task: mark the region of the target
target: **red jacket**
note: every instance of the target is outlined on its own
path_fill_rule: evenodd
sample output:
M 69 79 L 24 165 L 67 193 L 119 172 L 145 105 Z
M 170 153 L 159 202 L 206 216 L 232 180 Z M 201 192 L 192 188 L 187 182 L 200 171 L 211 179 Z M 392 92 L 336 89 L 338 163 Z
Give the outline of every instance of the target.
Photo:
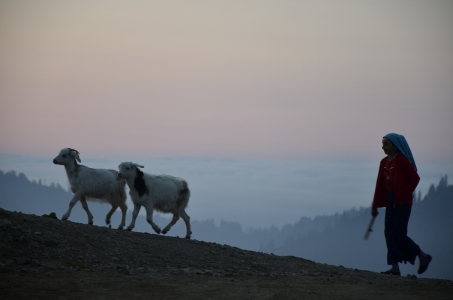
M 399 153 L 393 160 L 394 171 L 393 174 L 393 187 L 395 195 L 395 204 L 402 203 L 412 205 L 413 197 L 413 193 L 420 180 L 420 178 L 414 168 L 406 157 Z M 386 185 L 384 172 L 384 168 L 389 162 L 388 157 L 381 159 L 372 206 L 373 211 L 380 207 L 386 207 Z

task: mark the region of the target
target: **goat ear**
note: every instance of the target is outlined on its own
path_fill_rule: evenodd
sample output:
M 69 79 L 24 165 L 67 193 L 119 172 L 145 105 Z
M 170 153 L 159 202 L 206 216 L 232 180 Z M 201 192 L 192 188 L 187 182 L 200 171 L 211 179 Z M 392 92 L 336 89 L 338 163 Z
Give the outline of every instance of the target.
M 72 156 L 79 162 L 81 162 L 81 160 L 79 156 L 79 152 L 77 150 L 71 149 L 70 154 Z
M 137 163 L 133 163 L 133 166 L 141 168 L 144 168 L 144 166 L 136 164 Z

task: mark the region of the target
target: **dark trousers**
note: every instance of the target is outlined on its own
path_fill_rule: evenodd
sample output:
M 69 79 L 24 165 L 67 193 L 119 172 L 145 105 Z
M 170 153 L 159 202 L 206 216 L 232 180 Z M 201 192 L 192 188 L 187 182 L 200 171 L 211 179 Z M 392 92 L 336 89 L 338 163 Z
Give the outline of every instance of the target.
M 420 251 L 420 247 L 410 238 L 407 235 L 407 231 L 408 223 L 411 211 L 411 205 L 403 204 L 394 204 L 394 192 L 387 192 L 387 202 L 385 218 L 385 235 L 388 252 L 387 255 L 387 262 L 390 266 L 395 263 L 401 262 L 414 264 L 417 255 Z

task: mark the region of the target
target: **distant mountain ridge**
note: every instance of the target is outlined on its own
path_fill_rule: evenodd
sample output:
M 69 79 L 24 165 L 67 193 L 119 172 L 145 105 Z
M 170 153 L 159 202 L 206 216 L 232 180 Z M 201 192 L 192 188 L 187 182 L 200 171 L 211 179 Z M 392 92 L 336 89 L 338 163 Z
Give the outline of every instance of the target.
M 333 226 L 339 222 L 342 217 L 339 213 L 331 216 L 318 216 L 312 219 L 304 217 L 294 225 L 289 224 L 280 229 L 274 226 L 267 229 L 248 229 L 245 233 L 240 223 L 220 220 L 218 227 L 213 219 L 202 220 L 191 220 L 192 226 L 193 238 L 201 240 L 231 245 L 250 250 L 259 250 L 262 244 L 266 244 L 272 241 L 281 246 L 287 236 L 295 234 L 306 234 L 323 231 L 326 227 Z M 12 211 L 20 211 L 31 214 L 41 215 L 55 212 L 59 218 L 66 212 L 72 193 L 65 190 L 58 184 L 50 183 L 50 186 L 43 185 L 41 179 L 37 182 L 28 180 L 25 174 L 12 171 L 5 173 L 0 170 L 0 207 Z M 94 225 L 105 226 L 104 217 L 109 209 L 109 205 L 89 201 L 89 207 L 94 216 Z M 87 223 L 86 212 L 81 208 L 80 204 L 76 204 L 69 219 L 74 222 Z M 154 233 L 150 226 L 143 216 L 139 216 L 134 230 L 138 231 Z M 166 235 L 177 236 L 185 236 L 185 230 L 184 222 L 178 222 Z M 154 214 L 155 222 L 161 226 L 170 221 L 161 214 Z M 120 215 L 118 210 L 112 217 L 111 225 L 115 229 L 120 221 Z M 344 213 L 351 217 L 357 214 L 357 210 L 353 209 Z M 129 210 L 126 221 L 126 225 L 131 220 L 131 214 Z M 132 210 L 132 203 L 127 206 Z
M 287 230 L 286 236 L 280 236 L 278 240 L 284 239 L 283 243 L 272 241 L 261 246 L 260 251 L 282 255 L 292 255 L 330 264 L 340 264 L 346 266 L 379 271 L 383 271 L 386 267 L 386 246 L 384 236 L 384 219 L 385 209 L 379 209 L 380 213 L 375 222 L 373 231 L 368 241 L 363 240 L 366 227 L 371 218 L 370 213 L 370 207 L 351 214 L 351 211 L 344 212 L 337 223 L 332 226 L 328 226 L 323 232 L 312 232 L 306 235 L 298 235 L 295 231 Z M 420 195 L 413 205 L 409 223 L 408 234 L 424 251 L 432 255 L 434 259 L 429 271 L 424 276 L 428 277 L 447 278 L 453 281 L 453 264 L 451 257 L 453 250 L 453 219 L 451 215 L 453 211 L 453 185 L 449 186 L 447 176 L 441 178 L 437 187 L 431 186 L 426 196 L 420 201 Z M 416 274 L 418 260 L 416 266 L 402 265 L 402 272 Z
M 280 229 L 273 226 L 267 229 L 248 229 L 245 233 L 239 223 L 221 220 L 218 227 L 212 219 L 202 221 L 191 220 L 194 239 L 231 245 L 244 249 L 284 255 L 293 255 L 319 262 L 378 271 L 386 268 L 386 250 L 383 232 L 383 222 L 384 210 L 381 210 L 374 226 L 374 231 L 367 242 L 362 239 L 370 218 L 370 208 L 353 209 L 327 216 L 318 216 L 314 218 L 303 217 L 294 224 L 287 224 Z M 447 176 L 441 178 L 437 187 L 431 186 L 426 196 L 422 199 L 420 194 L 416 197 L 409 226 L 409 235 L 427 252 L 434 256 L 434 260 L 426 277 L 453 279 L 453 265 L 450 259 L 450 253 L 453 253 L 453 219 L 450 215 L 453 211 L 453 186 L 449 186 Z M 30 182 L 24 174 L 17 174 L 13 171 L 6 173 L 0 172 L 0 207 L 12 211 L 21 211 L 25 213 L 40 215 L 56 212 L 58 219 L 66 210 L 73 195 L 57 184 L 44 185 L 39 181 Z M 105 226 L 104 219 L 109 209 L 109 205 L 90 202 L 89 207 L 94 216 L 94 225 Z M 87 223 L 87 218 L 85 212 L 78 203 L 69 218 L 73 222 Z M 143 216 L 139 216 L 134 231 L 154 233 Z M 167 235 L 174 236 L 185 236 L 184 222 L 178 222 Z M 154 215 L 155 222 L 163 228 L 170 220 L 159 214 Z M 120 221 L 120 214 L 118 210 L 112 217 L 112 228 L 116 228 Z M 416 274 L 416 266 L 403 266 L 403 272 Z M 131 211 L 127 213 L 126 225 L 131 219 Z M 129 210 L 133 205 L 129 204 Z

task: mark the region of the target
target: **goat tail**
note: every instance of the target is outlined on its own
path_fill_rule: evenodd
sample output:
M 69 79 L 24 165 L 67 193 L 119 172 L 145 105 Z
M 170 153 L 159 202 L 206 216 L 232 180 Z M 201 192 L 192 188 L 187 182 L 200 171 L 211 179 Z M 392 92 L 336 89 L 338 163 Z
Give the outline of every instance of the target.
M 182 187 L 179 191 L 179 194 L 176 202 L 179 209 L 179 210 L 184 209 L 187 207 L 189 201 L 190 195 L 190 190 L 186 181 L 184 179 L 182 182 Z
M 117 177 L 118 182 L 119 180 L 117 187 L 116 192 L 119 196 L 119 199 L 120 197 L 122 203 L 125 203 L 127 198 L 126 189 L 125 190 L 126 185 L 126 181 Z
M 107 202 L 109 202 L 112 204 L 114 204 L 121 207 L 122 205 L 126 203 L 127 196 L 125 188 L 125 182 L 122 181 L 117 183 L 112 191 L 109 195 L 108 198 L 111 200 Z
M 121 202 L 124 203 L 126 202 L 127 196 L 124 185 L 120 190 L 119 188 L 119 195 L 121 199 Z

